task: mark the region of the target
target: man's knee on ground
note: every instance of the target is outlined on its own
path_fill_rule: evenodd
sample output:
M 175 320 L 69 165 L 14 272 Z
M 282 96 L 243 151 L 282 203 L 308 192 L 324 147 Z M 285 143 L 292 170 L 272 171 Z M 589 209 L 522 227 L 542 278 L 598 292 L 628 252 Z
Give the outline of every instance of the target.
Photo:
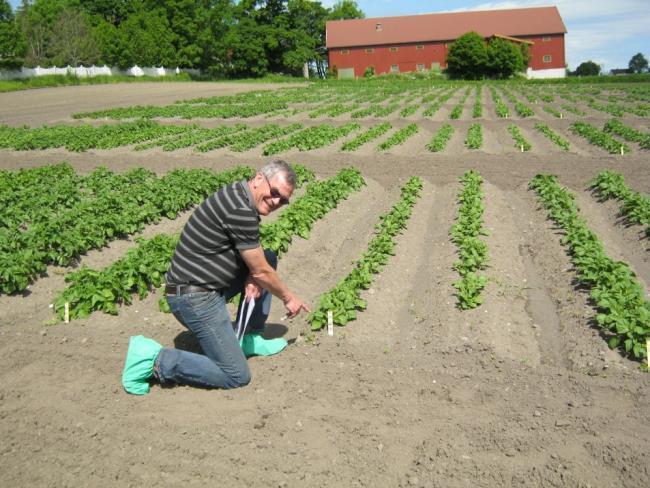
M 240 371 L 233 374 L 228 375 L 226 385 L 223 387 L 227 389 L 232 389 L 247 386 L 251 381 L 251 374 L 248 368 L 244 371 Z

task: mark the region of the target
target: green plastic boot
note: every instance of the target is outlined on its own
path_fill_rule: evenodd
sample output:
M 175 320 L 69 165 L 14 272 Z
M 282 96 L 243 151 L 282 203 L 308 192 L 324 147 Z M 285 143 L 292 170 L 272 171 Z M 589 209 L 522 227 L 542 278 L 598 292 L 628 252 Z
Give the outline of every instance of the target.
M 122 376 L 122 384 L 125 390 L 130 394 L 141 395 L 147 394 L 150 390 L 149 379 L 153 374 L 153 369 L 155 361 L 162 347 L 162 346 L 155 341 L 140 335 L 138 336 L 131 336 L 128 349 Z
M 242 349 L 246 357 L 257 356 L 270 356 L 278 353 L 285 349 L 288 344 L 286 340 L 282 338 L 270 339 L 264 339 L 260 333 L 250 333 L 244 335 L 241 344 Z

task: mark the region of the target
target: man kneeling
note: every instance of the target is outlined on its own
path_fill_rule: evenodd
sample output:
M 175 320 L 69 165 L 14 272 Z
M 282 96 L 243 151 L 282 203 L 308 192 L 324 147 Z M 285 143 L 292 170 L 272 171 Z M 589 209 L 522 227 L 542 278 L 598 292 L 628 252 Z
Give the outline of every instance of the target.
M 166 276 L 166 299 L 174 316 L 195 335 L 205 355 L 161 346 L 153 340 L 142 336 L 131 337 L 122 379 L 126 392 L 145 395 L 149 390 L 149 380 L 152 376 L 162 384 L 183 384 L 209 388 L 235 388 L 247 385 L 251 378 L 246 356 L 271 354 L 281 351 L 287 344 L 284 339 L 264 340 L 260 333 L 269 314 L 271 294 L 281 299 L 291 319 L 303 310 L 309 312 L 308 306 L 289 290 L 276 274 L 277 258 L 273 252 L 261 249 L 259 231 L 260 216 L 267 215 L 288 203 L 295 186 L 296 175 L 291 167 L 281 159 L 266 164 L 250 181 L 244 180 L 224 187 L 203 201 L 196 209 L 183 229 Z M 254 298 L 255 302 L 247 330 L 233 330 L 226 303 L 238 293 L 242 294 L 240 309 Z

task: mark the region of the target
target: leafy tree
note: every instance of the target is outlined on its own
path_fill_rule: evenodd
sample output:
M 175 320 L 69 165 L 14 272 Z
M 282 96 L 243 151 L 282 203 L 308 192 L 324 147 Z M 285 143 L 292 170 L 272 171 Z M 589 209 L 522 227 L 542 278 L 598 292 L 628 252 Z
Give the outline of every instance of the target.
M 175 66 L 176 56 L 173 43 L 174 36 L 171 31 L 164 11 L 159 9 L 148 11 L 143 10 L 130 16 L 126 21 L 121 24 L 118 30 L 120 45 L 121 56 L 117 61 L 118 67 L 125 68 L 136 65 L 141 66 Z
M 142 2 L 138 0 L 78 0 L 80 7 L 92 17 L 103 20 L 117 27 L 133 13 L 139 10 Z
M 306 0 L 289 0 L 287 5 L 290 25 L 295 33 L 293 49 L 285 54 L 284 64 L 288 66 L 297 64 L 298 60 L 313 63 L 320 77 L 325 77 L 326 50 L 325 45 L 325 22 L 327 18 L 328 12 L 320 3 Z
M 234 77 L 253 76 L 265 76 L 268 72 L 268 62 L 265 49 L 263 32 L 252 18 L 242 18 L 226 33 L 221 43 L 219 57 L 222 63 L 212 67 L 212 71 L 221 74 Z
M 332 6 L 326 20 L 328 20 L 360 19 L 365 18 L 365 14 L 358 6 L 356 1 L 352 0 L 339 0 Z
M 636 73 L 642 73 L 648 71 L 648 61 L 642 53 L 637 53 L 630 59 L 629 64 L 629 69 Z
M 595 76 L 599 75 L 601 71 L 601 67 L 593 61 L 589 60 L 581 63 L 577 68 L 573 74 L 577 76 Z
M 81 64 L 87 66 L 95 64 L 98 60 L 100 55 L 99 47 L 91 26 L 85 14 L 77 8 L 67 7 L 60 14 L 52 29 L 57 33 L 53 38 L 50 48 L 52 53 L 52 62 L 58 66 L 64 66 L 66 65 L 77 66 Z
M 5 0 L 0 0 L 0 68 L 12 69 L 20 67 L 25 48 L 21 38 L 19 29 L 10 4 Z
M 488 61 L 488 55 L 486 46 L 483 38 L 474 31 L 464 34 L 449 46 L 447 58 L 447 72 L 453 78 L 476 79 L 480 79 L 484 77 L 486 72 Z
M 150 0 L 144 4 L 147 9 L 159 9 L 164 13 L 167 20 L 167 25 L 170 31 L 176 59 L 171 64 L 183 67 L 194 68 L 201 67 L 202 62 L 205 58 L 204 50 L 210 42 L 210 16 L 211 0 Z
M 504 79 L 509 77 L 522 70 L 524 63 L 521 48 L 514 43 L 501 38 L 492 39 L 487 48 L 487 73 L 493 77 Z

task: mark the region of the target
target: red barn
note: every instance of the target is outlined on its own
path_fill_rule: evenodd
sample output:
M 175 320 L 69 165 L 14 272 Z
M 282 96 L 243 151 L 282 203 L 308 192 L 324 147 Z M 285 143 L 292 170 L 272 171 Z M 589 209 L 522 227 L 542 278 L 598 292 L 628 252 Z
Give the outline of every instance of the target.
M 448 45 L 468 31 L 475 31 L 486 39 L 496 36 L 508 38 L 516 42 L 527 42 L 531 56 L 527 75 L 532 78 L 565 77 L 565 45 L 564 36 L 567 31 L 556 7 L 546 7 L 430 14 L 390 17 L 328 21 L 326 25 L 326 41 L 330 67 L 336 68 L 341 78 L 363 76 L 368 67 L 373 67 L 376 74 L 395 72 L 421 71 L 438 67 L 445 69 Z

